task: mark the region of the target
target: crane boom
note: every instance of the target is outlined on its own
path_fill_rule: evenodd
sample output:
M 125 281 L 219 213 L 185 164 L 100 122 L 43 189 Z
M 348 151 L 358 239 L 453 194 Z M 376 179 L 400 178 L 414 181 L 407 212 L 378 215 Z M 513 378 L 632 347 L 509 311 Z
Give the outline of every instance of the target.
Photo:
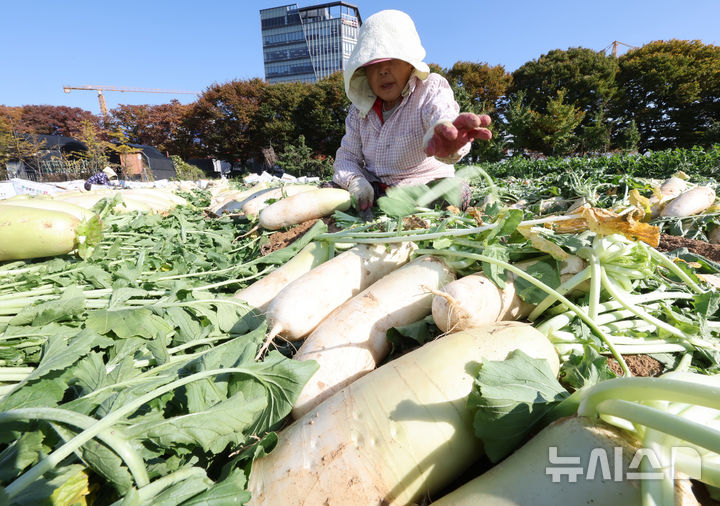
M 620 45 L 625 46 L 630 49 L 638 49 L 638 47 L 615 40 L 615 41 L 611 42 L 607 47 L 603 49 L 603 51 L 607 51 L 608 49 L 612 48 L 612 54 L 613 56 L 617 56 L 618 46 Z
M 107 107 L 103 93 L 103 91 L 133 92 L 148 93 L 188 94 L 200 95 L 201 92 L 177 90 L 171 90 L 148 88 L 125 88 L 110 86 L 103 86 L 84 85 L 80 86 L 63 86 L 63 90 L 65 93 L 69 93 L 73 90 L 97 91 L 98 95 L 98 100 L 101 112 L 106 117 L 108 113 Z

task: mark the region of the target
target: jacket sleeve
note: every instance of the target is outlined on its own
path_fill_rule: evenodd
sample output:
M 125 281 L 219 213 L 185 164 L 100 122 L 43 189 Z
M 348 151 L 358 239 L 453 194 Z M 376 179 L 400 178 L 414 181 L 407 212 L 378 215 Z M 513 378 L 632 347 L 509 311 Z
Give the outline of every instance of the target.
M 428 87 L 427 98 L 423 106 L 423 126 L 427 136 L 432 136 L 431 132 L 439 122 L 446 121 L 452 122 L 456 119 L 460 112 L 460 108 L 454 98 L 454 94 L 447 80 L 438 74 L 431 74 L 432 81 Z M 438 158 L 440 161 L 451 164 L 457 162 L 469 152 L 472 144 L 469 142 L 459 149 L 455 156 L 448 158 Z
M 347 188 L 350 182 L 359 177 L 365 177 L 361 168 L 365 165 L 362 150 L 362 144 L 359 130 L 361 121 L 358 113 L 355 107 L 351 106 L 345 121 L 346 131 L 343 137 L 334 162 L 334 172 L 333 181 L 343 188 Z

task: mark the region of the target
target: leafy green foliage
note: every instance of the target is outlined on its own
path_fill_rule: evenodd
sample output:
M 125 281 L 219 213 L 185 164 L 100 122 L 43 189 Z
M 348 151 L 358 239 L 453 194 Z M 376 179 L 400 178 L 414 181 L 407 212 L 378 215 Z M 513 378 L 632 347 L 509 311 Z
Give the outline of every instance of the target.
M 712 129 L 714 124 L 720 120 L 720 77 L 720 47 L 704 44 L 696 40 L 655 41 L 628 52 L 618 59 L 619 71 L 617 79 L 622 94 L 616 105 L 618 111 L 615 115 L 634 119 L 641 137 L 640 149 L 665 149 L 671 147 L 689 148 L 696 145 L 708 146 L 713 140 L 706 137 L 705 132 Z
M 302 176 L 320 177 L 322 179 L 331 179 L 333 172 L 333 158 L 320 155 L 315 155 L 310 147 L 305 144 L 305 138 L 302 134 L 295 143 L 287 143 L 284 151 L 278 155 L 278 166 L 288 173 L 297 177 Z
M 40 504 L 54 496 L 81 493 L 63 483 L 82 470 L 81 491 L 100 503 L 136 498 L 140 502 L 221 504 L 229 497 L 247 499 L 245 467 L 252 455 L 228 467 L 230 453 L 252 446 L 258 438 L 282 425 L 305 382 L 318 367 L 314 362 L 295 362 L 275 350 L 258 363 L 254 359 L 267 331 L 264 319 L 230 294 L 284 262 L 327 227 L 322 221 L 288 247 L 262 257 L 259 250 L 266 237 L 263 233 L 236 245 L 237 225 L 227 217 L 207 221 L 193 206 L 175 208 L 169 215 L 109 215 L 104 218 L 105 238 L 84 262 L 70 257 L 30 263 L 11 284 L 0 289 L 0 424 L 0 462 L 13 462 L 4 467 L 0 482 L 13 501 Z M 23 477 L 44 465 L 44 457 L 88 434 L 89 441 L 77 445 L 60 464 L 20 488 Z M 6 294 L 26 294 L 21 306 L 8 304 Z M 41 411 L 53 407 L 64 419 L 45 420 Z M 165 487 L 145 487 L 144 474 L 154 483 L 162 477 Z M 188 195 L 194 203 L 204 202 L 202 195 Z M 101 439 L 111 431 L 114 440 Z M 74 416 L 81 424 L 67 423 Z
M 485 452 L 492 462 L 497 462 L 518 447 L 526 437 L 551 409 L 570 395 L 557 381 L 546 360 L 533 359 L 520 350 L 514 350 L 504 361 L 485 361 L 475 379 L 473 388 L 467 400 L 468 409 L 474 412 L 474 427 L 476 436 L 483 442 Z
M 196 181 L 204 177 L 203 171 L 196 166 L 186 162 L 177 155 L 171 155 L 170 157 L 173 162 L 178 180 L 191 181 Z

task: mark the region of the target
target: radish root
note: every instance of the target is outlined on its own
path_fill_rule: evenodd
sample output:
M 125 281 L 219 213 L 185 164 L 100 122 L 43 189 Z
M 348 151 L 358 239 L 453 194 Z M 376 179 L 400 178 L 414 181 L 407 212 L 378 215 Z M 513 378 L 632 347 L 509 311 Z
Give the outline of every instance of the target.
M 255 357 L 254 361 L 258 361 L 267 351 L 274 340 L 282 330 L 279 326 L 276 326 L 268 333 L 266 338 Z

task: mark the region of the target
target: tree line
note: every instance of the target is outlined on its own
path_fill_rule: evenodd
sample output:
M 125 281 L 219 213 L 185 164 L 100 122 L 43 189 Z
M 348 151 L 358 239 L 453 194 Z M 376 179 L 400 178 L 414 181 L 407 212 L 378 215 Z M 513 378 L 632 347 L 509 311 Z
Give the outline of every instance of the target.
M 431 63 L 430 68 L 448 78 L 463 112 L 488 113 L 492 118 L 493 141 L 474 144 L 467 162 L 496 161 L 511 155 L 563 156 L 614 151 L 643 151 L 720 144 L 720 47 L 695 40 L 654 41 L 619 56 L 580 47 L 551 51 L 509 73 L 500 65 L 461 61 L 446 69 Z M 30 133 L 78 136 L 90 122 L 106 140 L 122 138 L 124 142 L 151 145 L 165 153 L 186 159 L 212 157 L 243 165 L 274 152 L 280 165 L 293 173 L 331 174 L 332 161 L 344 133 L 344 121 L 350 104 L 344 92 L 341 72 L 316 83 L 294 83 L 268 84 L 259 78 L 210 85 L 194 103 L 183 105 L 176 101 L 161 105 L 119 105 L 104 119 L 80 108 L 40 105 L 16 107 L 0 106 L 0 158 L 13 134 Z

